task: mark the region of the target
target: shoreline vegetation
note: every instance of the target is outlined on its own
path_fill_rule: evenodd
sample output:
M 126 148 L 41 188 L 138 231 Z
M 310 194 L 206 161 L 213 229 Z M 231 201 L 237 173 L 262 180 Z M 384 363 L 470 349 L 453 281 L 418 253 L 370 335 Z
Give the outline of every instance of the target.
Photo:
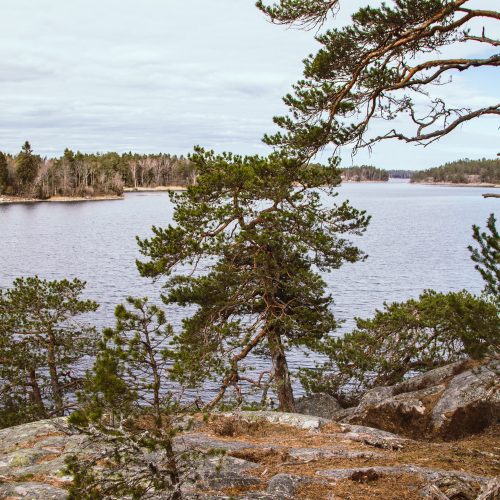
M 124 200 L 124 194 L 131 193 L 149 193 L 160 192 L 183 191 L 187 190 L 186 186 L 172 185 L 170 186 L 144 187 L 132 188 L 134 187 L 128 187 L 123 189 L 123 194 L 119 195 L 112 194 L 92 196 L 55 196 L 45 199 L 41 199 L 18 196 L 10 196 L 0 195 L 0 204 L 36 203 L 41 202 L 50 202 L 65 203 L 91 201 L 103 201 Z
M 197 172 L 190 158 L 161 153 L 142 155 L 131 153 L 118 154 L 114 152 L 91 154 L 76 152 L 67 149 L 60 158 L 43 158 L 33 152 L 30 143 L 26 142 L 18 155 L 0 153 L 0 204 L 33 203 L 41 201 L 58 202 L 105 201 L 123 199 L 123 194 L 133 192 L 161 192 L 186 190 L 188 186 L 196 183 Z M 500 188 L 500 159 L 487 159 L 475 160 L 463 159 L 423 171 L 397 170 L 388 170 L 369 165 L 339 167 L 341 183 L 372 183 L 387 182 L 394 179 L 407 180 L 415 184 L 442 186 Z M 311 163 L 324 168 L 328 167 Z

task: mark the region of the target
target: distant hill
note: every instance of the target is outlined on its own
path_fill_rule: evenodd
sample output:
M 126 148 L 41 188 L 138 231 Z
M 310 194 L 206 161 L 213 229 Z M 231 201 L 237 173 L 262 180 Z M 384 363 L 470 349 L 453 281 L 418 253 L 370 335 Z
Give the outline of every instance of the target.
M 370 181 L 389 181 L 389 173 L 387 170 L 381 169 L 371 166 L 364 165 L 362 166 L 355 166 L 341 169 L 341 176 L 343 181 L 357 182 Z
M 389 178 L 407 179 L 411 179 L 413 175 L 416 172 L 409 170 L 390 170 L 388 171 L 389 175 Z
M 444 164 L 444 165 L 426 170 L 415 172 L 411 178 L 411 182 L 418 183 L 426 182 L 435 183 L 446 183 L 475 184 L 479 183 L 500 184 L 500 159 L 485 159 L 477 160 L 463 159 L 457 161 Z

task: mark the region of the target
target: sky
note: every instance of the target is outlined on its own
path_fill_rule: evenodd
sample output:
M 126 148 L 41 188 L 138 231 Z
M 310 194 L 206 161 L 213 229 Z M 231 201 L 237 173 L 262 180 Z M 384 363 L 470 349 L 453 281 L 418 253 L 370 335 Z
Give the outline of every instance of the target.
M 271 25 L 250 0 L 1 0 L 0 59 L 0 150 L 15 154 L 25 140 L 29 140 L 35 152 L 44 156 L 57 156 L 67 147 L 85 152 L 123 152 L 188 154 L 195 144 L 218 151 L 227 150 L 242 154 L 266 154 L 270 151 L 261 141 L 263 134 L 275 131 L 271 117 L 287 113 L 281 98 L 301 76 L 303 59 L 318 48 L 312 33 Z M 426 148 L 386 141 L 352 158 L 349 150 L 342 151 L 343 165 L 370 164 L 383 168 L 422 169 L 461 158 L 495 157 L 500 150 L 499 117 L 488 117 L 466 124 L 449 136 Z M 439 88 L 443 96 L 473 105 L 491 104 L 500 101 L 500 80 L 497 69 L 458 74 L 453 85 Z M 345 24 L 351 12 L 368 1 L 352 0 L 344 3 L 336 24 Z M 484 57 L 478 43 L 466 55 L 474 57 Z M 485 8 L 495 8 L 495 0 L 473 0 Z M 318 159 L 325 162 L 329 154 L 325 152 Z

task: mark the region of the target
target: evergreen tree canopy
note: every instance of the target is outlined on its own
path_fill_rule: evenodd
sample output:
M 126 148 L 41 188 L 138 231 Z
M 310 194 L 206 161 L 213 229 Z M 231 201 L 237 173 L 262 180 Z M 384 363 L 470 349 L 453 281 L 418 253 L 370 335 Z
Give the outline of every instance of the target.
M 2 382 L 0 394 L 0 416 L 6 416 L 0 419 L 4 425 L 63 415 L 76 403 L 72 397 L 82 381 L 82 369 L 78 370 L 77 364 L 82 358 L 95 352 L 96 334 L 93 327 L 77 322 L 76 318 L 84 313 L 95 311 L 99 305 L 92 301 L 79 299 L 86 283 L 78 280 L 47 281 L 36 277 L 16 279 L 11 288 L 0 292 L 0 378 Z
M 33 154 L 30 143 L 26 141 L 22 148 L 22 149 L 17 158 L 16 162 L 17 166 L 16 173 L 17 179 L 21 185 L 22 188 L 27 189 L 31 186 L 37 175 L 40 162 L 40 158 Z
M 500 304 L 500 235 L 496 227 L 496 220 L 494 214 L 490 214 L 487 223 L 487 228 L 488 232 L 480 230 L 479 226 L 473 225 L 473 237 L 479 247 L 468 246 L 472 259 L 476 264 L 476 268 L 485 282 L 485 293 L 493 298 Z
M 165 228 L 153 228 L 154 238 L 139 241 L 141 251 L 150 261 L 137 263 L 142 276 L 167 276 L 165 302 L 197 307 L 197 312 L 184 321 L 183 329 L 176 339 L 179 349 L 175 370 L 178 378 L 195 386 L 205 379 L 217 380 L 220 390 L 210 405 L 218 403 L 231 386 L 240 394 L 242 382 L 263 389 L 273 382 L 282 410 L 293 410 L 293 396 L 286 356 L 287 349 L 298 346 L 313 350 L 336 325 L 329 308 L 332 298 L 325 295 L 325 284 L 314 270 L 330 270 L 361 259 L 363 254 L 344 237 L 348 234 L 359 234 L 366 228 L 368 217 L 345 202 L 329 208 L 323 207 L 320 187 L 331 193 L 339 181 L 338 169 L 311 165 L 276 154 L 266 157 L 242 157 L 226 153 L 219 155 L 199 149 L 191 158 L 197 169 L 197 184 L 188 188 L 187 192 L 176 195 L 175 224 Z M 247 375 L 244 368 L 248 355 L 257 353 L 271 356 L 272 368 L 269 374 Z
M 376 311 L 374 317 L 369 319 L 356 318 L 356 329 L 340 338 L 331 338 L 325 346 L 329 361 L 316 370 L 303 370 L 302 382 L 310 392 L 329 392 L 340 398 L 353 399 L 372 387 L 396 384 L 412 373 L 426 371 L 458 360 L 470 358 L 479 359 L 487 355 L 498 355 L 500 348 L 500 320 L 497 307 L 493 303 L 474 296 L 466 291 L 445 294 L 428 290 L 418 298 L 398 303 L 384 304 L 384 309 Z
M 8 169 L 7 160 L 5 154 L 0 151 L 0 194 L 4 193 L 7 187 L 8 183 Z
M 430 181 L 434 182 L 457 183 L 491 183 L 500 184 L 500 159 L 483 159 L 477 160 L 463 159 L 447 163 L 443 165 L 425 170 L 415 172 L 412 177 L 412 182 L 426 182 Z
M 180 399 L 181 393 L 172 393 L 168 368 L 171 358 L 170 344 L 173 331 L 161 309 L 146 300 L 128 297 L 126 305 L 118 305 L 115 311 L 116 328 L 105 330 L 93 368 L 88 374 L 84 391 L 79 396 L 81 407 L 68 419 L 98 444 L 104 466 L 96 466 L 96 458 L 84 459 L 74 456 L 67 459 L 68 471 L 75 477 L 70 489 L 69 498 L 75 500 L 101 498 L 147 498 L 161 494 L 161 498 L 175 500 L 182 499 L 181 486 L 192 472 L 193 464 L 209 452 L 202 453 L 188 446 L 174 448 L 174 439 L 178 433 L 189 429 L 191 422 L 188 416 L 190 404 L 183 408 Z
M 432 96 L 432 86 L 449 82 L 455 73 L 482 67 L 499 67 L 500 55 L 494 51 L 499 44 L 480 23 L 498 23 L 500 16 L 498 11 L 489 10 L 486 1 L 473 3 L 469 0 L 396 0 L 390 4 L 381 3 L 378 7 L 367 6 L 360 9 L 352 16 L 352 24 L 342 28 L 333 28 L 317 34 L 316 39 L 321 46 L 318 52 L 305 60 L 304 78 L 295 85 L 293 94 L 288 94 L 284 100 L 290 111 L 290 116 L 274 118 L 276 123 L 285 131 L 264 138 L 267 143 L 287 149 L 291 153 L 299 152 L 308 159 L 325 146 L 353 145 L 354 149 L 371 145 L 380 140 L 392 138 L 425 145 L 447 134 L 463 123 L 484 115 L 500 115 L 500 104 L 496 103 L 473 109 L 466 103 L 458 107 L 436 94 Z M 259 0 L 256 5 L 275 23 L 304 27 L 321 26 L 341 3 L 334 0 L 283 0 L 270 6 Z M 379 135 L 368 137 L 369 124 L 375 119 L 393 121 L 402 114 L 408 116 L 410 126 L 390 129 Z M 464 44 L 487 48 L 483 58 L 468 58 L 462 56 Z M 446 50 L 451 56 L 439 56 Z M 422 104 L 424 97 L 428 98 L 427 106 Z

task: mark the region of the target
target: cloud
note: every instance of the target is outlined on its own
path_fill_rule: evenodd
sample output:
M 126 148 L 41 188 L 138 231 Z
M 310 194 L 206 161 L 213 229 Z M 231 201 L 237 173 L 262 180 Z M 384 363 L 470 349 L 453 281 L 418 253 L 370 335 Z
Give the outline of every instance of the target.
M 274 131 L 272 116 L 287 113 L 281 98 L 301 76 L 303 57 L 319 48 L 311 33 L 270 25 L 250 0 L 142 0 L 71 0 L 8 0 L 2 6 L 2 28 L 0 36 L 0 149 L 16 153 L 24 140 L 30 139 L 37 152 L 46 155 L 60 154 L 66 147 L 88 151 L 125 150 L 187 153 L 196 144 L 219 150 L 230 149 L 240 153 L 264 153 L 268 151 L 261 141 L 263 133 Z M 416 155 L 412 147 L 385 143 L 375 149 L 371 160 L 383 166 L 400 165 L 399 155 L 406 156 L 411 166 L 455 155 L 448 142 Z M 482 79 L 472 84 L 467 74 L 457 82 L 458 96 L 466 96 L 470 103 L 483 102 L 496 93 L 494 84 Z M 490 137 L 490 124 L 463 128 L 459 145 L 462 151 L 467 143 L 482 144 L 478 136 Z M 355 0 L 347 8 L 354 11 L 367 1 Z M 345 10 L 340 22 L 347 22 L 348 16 Z

